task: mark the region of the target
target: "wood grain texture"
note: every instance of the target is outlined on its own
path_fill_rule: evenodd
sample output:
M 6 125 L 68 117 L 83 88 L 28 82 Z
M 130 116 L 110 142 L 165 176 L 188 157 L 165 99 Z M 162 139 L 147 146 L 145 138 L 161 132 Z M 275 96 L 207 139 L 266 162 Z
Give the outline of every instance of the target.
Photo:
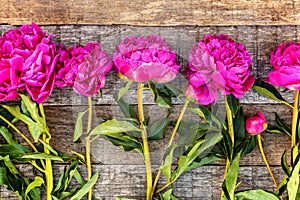
M 166 26 L 187 25 L 210 26 L 235 25 L 296 25 L 300 23 L 300 10 L 299 1 L 289 0 L 274 1 L 270 0 L 249 0 L 238 1 L 226 0 L 217 1 L 205 0 L 200 1 L 196 0 L 174 1 L 160 0 L 147 0 L 143 1 L 137 0 L 126 1 L 120 0 L 104 0 L 100 1 L 94 0 L 62 0 L 58 1 L 30 0 L 26 1 L 12 0 L 1 0 L 0 23 L 7 24 L 18 25 L 34 21 L 40 24 L 95 24 L 106 25 L 121 24 L 145 26 Z

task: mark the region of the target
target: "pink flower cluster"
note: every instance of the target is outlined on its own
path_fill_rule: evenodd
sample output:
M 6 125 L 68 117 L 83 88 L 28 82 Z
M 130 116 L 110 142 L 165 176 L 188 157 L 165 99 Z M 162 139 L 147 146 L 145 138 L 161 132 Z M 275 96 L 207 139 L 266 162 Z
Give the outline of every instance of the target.
M 300 45 L 295 43 L 289 42 L 287 43 L 283 43 L 278 46 L 272 51 L 271 56 L 270 62 L 273 67 L 274 67 L 274 71 L 270 72 L 269 75 L 269 82 L 274 85 L 277 86 L 282 86 L 287 88 L 291 90 L 300 90 Z
M 55 85 L 59 87 L 71 86 L 78 93 L 87 96 L 93 96 L 98 90 L 104 86 L 105 80 L 105 74 L 112 68 L 112 62 L 106 52 L 101 50 L 101 45 L 97 43 L 90 43 L 85 46 L 80 45 L 64 49 L 62 45 L 55 44 L 51 41 L 52 35 L 47 37 L 40 27 L 34 23 L 31 25 L 23 25 L 22 27 L 13 29 L 6 32 L 0 37 L 0 101 L 11 100 L 15 99 L 19 97 L 18 92 L 22 92 L 27 91 L 34 101 L 40 104 L 44 102 L 51 93 Z
M 68 48 L 55 44 L 51 40 L 51 35 L 47 37 L 40 27 L 34 23 L 30 25 L 24 25 L 20 28 L 13 29 L 5 33 L 0 38 L 0 101 L 11 100 L 18 97 L 18 93 L 26 90 L 36 103 L 43 103 L 51 93 L 54 86 L 63 87 L 70 86 L 78 93 L 85 96 L 94 96 L 105 83 L 105 76 L 112 67 L 112 61 L 106 52 L 102 50 L 100 43 L 89 43 L 84 46 L 79 44 Z M 228 35 L 208 35 L 191 50 L 188 68 L 186 72 L 190 83 L 186 90 L 186 95 L 196 99 L 199 104 L 207 105 L 218 100 L 219 91 L 226 95 L 231 94 L 238 98 L 242 97 L 244 92 L 248 91 L 254 82 L 254 78 L 250 76 L 251 70 L 251 57 L 242 44 L 235 43 Z M 117 46 L 113 56 L 113 63 L 118 74 L 137 82 L 153 81 L 159 83 L 166 83 L 172 81 L 176 76 L 180 68 L 176 59 L 176 55 L 161 37 L 152 35 L 147 37 L 134 37 L 126 38 Z M 273 54 L 277 59 L 273 59 L 276 65 L 290 64 L 293 57 L 288 58 L 280 49 Z M 297 46 L 290 45 L 292 50 Z
M 113 60 L 115 65 L 116 71 L 120 74 L 124 75 L 128 78 L 137 82 L 144 82 L 152 80 L 158 83 L 164 83 L 172 81 L 175 78 L 180 67 L 176 60 L 176 53 L 172 51 L 168 45 L 167 47 L 166 41 L 161 38 L 162 37 L 152 35 L 154 36 L 142 37 L 138 37 L 133 36 L 129 38 L 125 38 L 116 48 L 115 54 L 114 52 L 113 56 Z
M 198 101 L 199 104 L 206 105 L 217 101 L 219 91 L 226 95 L 231 94 L 240 99 L 246 91 L 247 92 L 254 83 L 255 78 L 251 76 L 251 57 L 242 44 L 235 43 L 229 36 L 220 34 L 222 35 L 208 35 L 193 48 L 190 53 L 189 60 L 189 65 L 187 70 L 187 74 L 190 84 L 186 91 L 186 95 L 191 97 Z

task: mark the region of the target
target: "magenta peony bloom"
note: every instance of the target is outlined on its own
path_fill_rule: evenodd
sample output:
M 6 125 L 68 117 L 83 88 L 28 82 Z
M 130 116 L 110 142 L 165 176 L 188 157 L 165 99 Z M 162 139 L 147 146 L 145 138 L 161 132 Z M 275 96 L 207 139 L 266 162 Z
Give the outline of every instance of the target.
M 116 70 L 118 74 L 121 74 L 134 81 L 139 82 L 144 82 L 152 80 L 158 83 L 164 83 L 172 81 L 175 78 L 180 67 L 176 61 L 176 54 L 167 45 L 165 41 L 161 37 L 152 35 L 154 36 L 142 37 L 138 37 L 133 36 L 125 39 L 116 47 L 116 51 L 113 55 L 113 59 Z
M 25 69 L 23 65 L 28 58 L 30 57 L 37 47 L 46 37 L 46 33 L 41 30 L 41 28 L 34 23 L 31 25 L 24 25 L 20 28 L 16 28 L 8 31 L 4 33 L 0 40 L 0 72 L 1 76 L 0 81 L 0 101 L 17 99 L 19 96 L 17 91 L 24 91 L 26 84 L 22 81 L 22 77 L 25 73 Z
M 10 53 L 12 52 L 12 48 L 10 44 L 7 42 L 1 37 L 0 40 L 0 91 L 0 101 L 11 100 L 18 98 L 18 96 L 17 89 L 19 85 L 19 77 L 16 72 L 17 71 L 14 66 L 12 68 L 10 61 Z
M 93 50 L 86 58 L 83 62 L 78 65 L 78 72 L 75 79 L 73 87 L 74 91 L 84 96 L 93 96 L 104 86 L 105 82 L 105 76 L 107 72 L 109 72 L 112 67 L 112 62 L 110 58 L 107 54 L 106 51 L 102 51 L 100 44 L 93 49 Z
M 187 70 L 187 74 L 190 84 L 187 90 L 186 95 L 190 96 L 198 101 L 199 104 L 206 105 L 218 101 L 218 91 L 221 91 L 225 95 L 231 94 L 240 99 L 246 91 L 247 92 L 254 83 L 255 79 L 250 75 L 251 71 L 251 57 L 243 45 L 235 43 L 229 36 L 223 35 L 206 35 L 204 40 L 199 42 L 190 52 L 188 69 Z M 194 94 L 191 95 L 191 88 L 193 88 Z M 205 95 L 201 97 L 198 95 Z
M 225 81 L 218 70 L 213 57 L 208 54 L 205 50 L 198 46 L 195 46 L 191 51 L 189 59 L 189 65 L 186 72 L 189 80 L 189 85 L 185 92 L 185 95 L 190 97 L 196 100 L 199 104 L 203 105 L 207 105 L 218 100 L 218 89 L 224 89 L 225 85 Z
M 260 134 L 264 131 L 265 131 L 268 125 L 263 113 L 259 111 L 255 114 L 255 115 L 251 117 L 246 120 L 246 131 L 250 134 L 255 135 Z
M 51 43 L 49 38 L 43 40 L 36 48 L 33 52 L 32 55 L 25 60 L 23 57 L 18 56 L 12 59 L 12 65 L 16 66 L 22 69 L 23 74 L 21 75 L 21 79 L 25 84 L 26 89 L 29 94 L 33 100 L 40 104 L 44 102 L 51 93 L 54 87 L 55 75 L 54 69 L 58 58 L 55 54 L 56 52 L 56 45 Z
M 271 56 L 270 62 L 273 67 L 274 67 L 274 71 L 270 72 L 268 76 L 269 76 L 269 78 L 268 82 L 276 86 L 282 86 L 287 88 L 291 90 L 300 90 L 300 45 L 295 43 L 289 42 L 290 43 L 285 43 L 278 46 L 272 51 Z
M 58 65 L 56 70 L 57 72 L 55 85 L 59 87 L 72 86 L 74 85 L 74 82 L 76 77 L 78 73 L 78 66 L 85 61 L 87 56 L 91 54 L 92 51 L 100 46 L 100 44 L 96 43 L 89 43 L 85 46 L 80 45 L 72 47 L 71 47 L 65 50 L 61 50 L 59 54 L 60 56 L 59 61 L 59 65 Z
M 31 26 L 29 25 L 24 25 L 20 28 L 13 29 L 8 31 L 4 33 L 2 37 L 7 46 L 9 46 L 10 52 L 6 52 L 10 54 L 11 54 L 10 57 L 14 57 L 12 56 L 17 55 L 24 57 L 24 59 L 25 59 L 30 56 L 32 52 L 43 39 L 46 38 L 46 33 L 42 31 L 42 29 L 37 25 L 33 22 Z
M 74 91 L 82 95 L 87 96 L 93 96 L 104 86 L 105 82 L 105 75 L 112 67 L 112 63 L 106 52 L 107 51 L 102 51 L 100 43 L 89 43 L 85 46 L 79 45 L 61 51 L 59 61 L 56 69 L 57 71 L 55 86 L 62 87 L 69 86 L 73 87 Z

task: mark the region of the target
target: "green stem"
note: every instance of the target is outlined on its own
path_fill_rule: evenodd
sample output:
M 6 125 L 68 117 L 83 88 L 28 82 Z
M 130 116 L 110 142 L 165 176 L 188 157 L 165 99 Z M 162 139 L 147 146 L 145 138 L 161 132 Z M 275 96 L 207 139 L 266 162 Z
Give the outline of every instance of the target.
M 225 96 L 225 103 L 227 119 L 228 127 L 228 132 L 231 139 L 232 145 L 232 151 L 233 153 L 234 147 L 234 132 L 233 123 L 232 112 L 228 103 L 227 96 Z M 230 166 L 230 161 L 232 158 L 232 154 L 226 159 L 226 165 L 224 173 L 224 180 L 226 179 L 228 170 Z M 224 191 L 222 189 L 221 198 L 221 200 L 224 195 Z
M 90 137 L 88 135 L 86 138 L 86 162 L 88 177 L 88 182 L 91 179 L 92 175 L 91 157 L 90 151 L 91 147 Z M 90 132 L 92 125 L 92 101 L 91 97 L 88 97 L 88 119 L 87 130 L 86 134 L 88 134 Z M 91 188 L 88 193 L 88 200 L 92 200 L 92 188 Z
M 262 140 L 260 133 L 258 136 L 257 134 L 257 139 L 260 151 L 264 161 L 271 176 L 276 187 L 277 189 L 278 187 L 278 183 L 270 166 L 265 154 L 264 149 L 263 151 Z
M 46 184 L 46 192 L 47 200 L 52 200 L 52 196 L 51 195 L 53 188 L 53 174 L 52 163 L 50 159 L 47 159 L 45 160 L 46 164 L 45 168 Z M 49 144 L 49 139 L 47 137 L 48 134 L 47 133 L 43 133 L 43 141 L 48 144 Z M 45 154 L 50 154 L 50 151 L 46 148 L 48 147 L 44 147 L 44 150 Z
M 48 200 L 52 200 L 52 196 L 51 194 L 53 190 L 53 170 L 52 163 L 50 159 L 46 159 L 45 162 L 46 163 L 45 168 L 46 186 L 46 199 Z M 47 131 L 42 134 L 42 139 L 46 144 L 50 144 L 51 135 L 48 129 L 47 130 Z M 39 109 L 42 116 L 46 123 L 45 113 L 44 112 L 43 104 L 39 104 Z M 49 149 L 45 146 L 44 147 L 44 153 L 50 155 L 50 153 Z
M 30 142 L 29 138 L 25 137 L 27 136 L 25 135 L 12 123 L 4 117 L 1 115 L 0 114 L 0 119 L 2 120 L 15 130 L 17 133 L 18 134 L 22 137 L 35 152 L 39 152 L 38 151 L 31 141 Z
M 137 96 L 138 100 L 138 111 L 140 124 L 142 131 L 143 152 L 144 156 L 144 160 L 146 167 L 146 180 L 147 184 L 146 195 L 146 200 L 152 200 L 152 171 L 150 155 L 149 147 L 148 143 L 148 139 L 147 134 L 146 127 L 144 124 L 145 119 L 144 118 L 143 105 L 142 96 L 144 88 L 144 84 L 143 83 L 139 83 L 138 86 Z
M 225 101 L 226 111 L 228 126 L 228 132 L 231 139 L 232 145 L 232 149 L 234 149 L 234 134 L 233 121 L 232 112 L 229 105 L 227 100 L 227 96 L 225 96 Z
M 187 108 L 189 103 L 188 99 L 186 99 L 186 100 L 180 114 L 178 118 L 170 139 L 167 147 L 168 149 L 171 146 L 175 136 L 177 132 L 181 121 Z M 152 196 L 153 196 L 155 189 L 159 180 L 160 176 L 162 172 L 160 168 L 156 176 L 152 189 Z M 162 187 L 164 188 L 159 189 L 157 192 L 157 193 L 161 191 L 166 188 Z M 164 161 L 162 161 L 161 166 L 164 164 Z M 169 185 L 166 184 L 168 188 Z
M 298 113 L 299 109 L 298 111 L 299 101 L 299 90 L 296 90 L 294 100 L 293 112 L 292 119 L 292 128 L 291 145 L 292 149 L 295 145 L 296 147 L 297 141 L 296 143 L 297 137 L 297 127 Z

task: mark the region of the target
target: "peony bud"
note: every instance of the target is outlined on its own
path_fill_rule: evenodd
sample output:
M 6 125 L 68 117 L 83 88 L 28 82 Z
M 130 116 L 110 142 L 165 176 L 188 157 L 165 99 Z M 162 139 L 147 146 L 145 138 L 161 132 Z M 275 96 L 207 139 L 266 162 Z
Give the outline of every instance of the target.
M 264 131 L 265 131 L 268 125 L 267 126 L 267 122 L 262 112 L 258 111 L 255 115 L 251 117 L 246 120 L 246 130 L 249 134 L 254 135 L 260 134 Z

